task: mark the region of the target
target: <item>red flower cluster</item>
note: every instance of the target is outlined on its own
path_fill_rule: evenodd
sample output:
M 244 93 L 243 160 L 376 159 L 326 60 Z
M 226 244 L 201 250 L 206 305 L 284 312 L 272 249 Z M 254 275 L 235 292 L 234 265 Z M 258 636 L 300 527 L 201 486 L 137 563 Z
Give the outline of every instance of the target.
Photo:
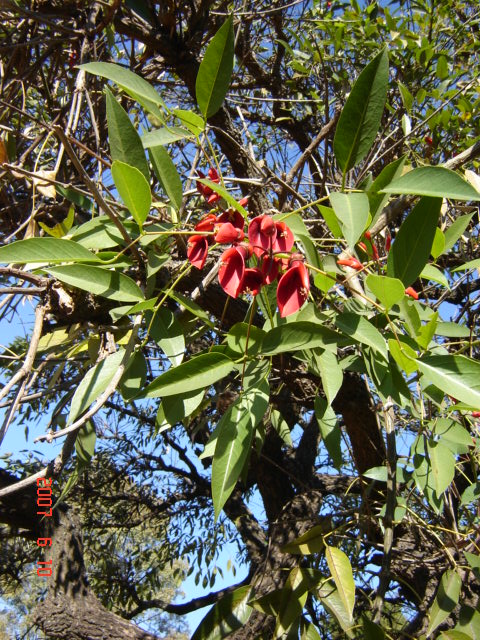
M 221 199 L 221 196 L 213 191 L 209 186 L 202 183 L 196 180 L 196 186 L 198 191 L 205 199 L 211 206 Z M 215 168 L 210 168 L 208 172 L 208 176 L 211 181 L 218 184 L 220 180 L 218 173 Z M 197 169 L 197 172 L 200 178 L 205 178 L 205 174 L 201 171 Z
M 235 298 L 244 293 L 257 295 L 262 287 L 278 280 L 277 301 L 281 317 L 287 316 L 299 310 L 306 300 L 310 289 L 309 275 L 304 263 L 303 254 L 291 253 L 294 243 L 293 233 L 284 222 L 276 221 L 268 215 L 260 215 L 251 220 L 248 225 L 248 243 L 243 241 L 245 237 L 244 226 L 246 221 L 239 212 L 230 209 L 217 216 L 212 213 L 205 215 L 195 227 L 196 231 L 211 232 L 211 236 L 197 235 L 190 236 L 187 255 L 192 265 L 200 269 L 204 266 L 210 242 L 233 245 L 222 253 L 218 277 L 219 282 L 226 293 Z M 200 183 L 202 196 L 209 198 L 208 193 L 204 192 L 205 186 Z

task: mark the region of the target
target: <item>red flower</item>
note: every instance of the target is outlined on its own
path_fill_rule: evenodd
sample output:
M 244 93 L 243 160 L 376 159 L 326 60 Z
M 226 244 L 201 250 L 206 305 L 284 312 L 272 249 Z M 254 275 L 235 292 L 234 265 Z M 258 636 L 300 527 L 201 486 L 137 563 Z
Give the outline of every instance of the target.
M 264 282 L 263 275 L 262 271 L 256 267 L 254 268 L 246 268 L 242 280 L 240 289 L 240 293 L 248 293 L 252 295 L 256 295 L 259 293 Z
M 292 249 L 294 242 L 294 237 L 292 232 L 288 226 L 283 222 L 275 222 L 276 230 L 276 238 L 274 242 L 272 247 L 274 252 L 288 252 Z
M 215 225 L 217 221 L 217 217 L 211 213 L 202 217 L 200 221 L 194 226 L 195 230 L 200 231 L 204 231 L 209 232 L 213 231 Z
M 424 139 L 427 145 L 431 146 L 432 144 L 433 146 L 433 141 L 432 137 L 427 135 Z
M 360 270 L 363 269 L 363 265 L 358 260 L 354 258 L 349 258 L 351 259 L 341 259 L 337 260 L 337 264 L 345 266 L 352 268 L 356 270 Z
M 207 200 L 208 204 L 212 205 L 216 203 L 217 201 L 221 199 L 221 196 L 217 193 L 212 193 L 208 198 Z
M 385 251 L 388 253 L 390 251 L 392 238 L 391 239 L 391 235 L 388 234 L 386 237 L 385 242 Z
M 472 411 L 471 416 L 474 418 L 480 418 L 480 411 Z
M 411 287 L 409 287 L 405 289 L 405 294 L 417 300 L 419 299 L 419 294 Z
M 217 183 L 219 183 L 219 175 L 216 169 L 214 168 L 209 168 L 208 172 L 208 176 L 211 181 Z
M 305 266 L 302 262 L 296 262 L 293 266 L 288 269 L 280 279 L 277 290 L 277 302 L 281 317 L 285 317 L 299 310 L 307 299 L 310 288 L 308 272 Z
M 189 238 L 188 243 L 187 256 L 192 265 L 199 269 L 202 269 L 205 263 L 207 257 L 208 251 L 208 242 L 207 237 L 198 235 L 194 235 Z
M 226 244 L 243 241 L 244 237 L 244 233 L 242 229 L 238 229 L 229 222 L 227 222 L 220 225 L 218 230 L 215 236 L 215 242 L 222 244 Z
M 271 284 L 277 278 L 279 271 L 279 264 L 277 259 L 269 256 L 265 256 L 262 261 L 261 266 L 261 270 L 263 277 L 264 284 Z
M 245 270 L 245 262 L 243 252 L 235 247 L 228 249 L 222 254 L 221 259 L 218 277 L 220 284 L 226 293 L 234 298 L 238 297 Z
M 245 220 L 241 213 L 231 208 L 227 209 L 229 210 L 224 211 L 219 215 L 217 219 L 219 223 L 224 223 L 229 222 L 235 227 L 239 229 L 243 230 L 245 224 Z
M 274 220 L 270 216 L 262 215 L 256 217 L 250 222 L 248 230 L 248 237 L 256 255 L 261 255 L 265 252 L 270 250 L 276 235 L 276 226 Z
M 245 196 L 247 197 L 244 197 L 240 200 L 239 200 L 238 204 L 243 207 L 248 206 L 249 196 Z
M 213 190 L 208 186 L 203 184 L 197 180 L 196 183 L 197 190 L 200 194 L 206 198 L 208 198 L 213 192 Z M 205 174 L 201 171 L 197 170 L 198 175 L 201 179 L 205 178 Z

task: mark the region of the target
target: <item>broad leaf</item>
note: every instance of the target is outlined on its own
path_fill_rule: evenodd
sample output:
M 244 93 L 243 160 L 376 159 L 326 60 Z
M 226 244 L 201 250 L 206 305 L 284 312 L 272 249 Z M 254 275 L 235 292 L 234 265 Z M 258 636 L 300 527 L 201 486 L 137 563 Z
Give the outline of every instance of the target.
M 123 399 L 127 401 L 133 398 L 137 395 L 139 389 L 143 388 L 148 373 L 146 360 L 141 350 L 135 353 L 134 353 L 122 378 L 119 384 L 119 390 Z
M 341 467 L 343 459 L 341 445 L 341 430 L 335 413 L 331 407 L 324 398 L 317 396 L 314 401 L 315 415 L 319 425 L 321 436 L 329 455 L 332 460 L 334 466 L 338 469 Z
M 389 253 L 387 263 L 387 275 L 401 280 L 406 287 L 412 284 L 421 273 L 428 261 L 436 231 L 442 200 L 438 198 L 429 198 L 425 197 L 420 200 L 402 224 Z
M 185 393 L 206 388 L 228 375 L 234 368 L 234 363 L 227 357 L 220 353 L 212 352 L 199 355 L 175 367 L 169 369 L 158 377 L 144 389 L 138 397 L 149 397 L 147 398 L 169 396 L 178 394 L 180 389 Z
M 321 587 L 318 591 L 321 603 L 327 611 L 333 615 L 349 639 L 350 638 L 354 638 L 352 628 L 354 623 L 352 618 L 349 614 L 339 594 L 338 590 L 328 584 Z
M 68 424 L 73 423 L 78 416 L 82 413 L 106 390 L 118 368 L 124 356 L 124 350 L 120 349 L 92 367 L 83 378 L 74 394 L 71 404 L 68 420 Z
M 480 258 L 479 258 L 468 262 L 453 269 L 452 268 L 452 272 L 465 271 L 465 270 L 476 269 L 480 271 Z
M 419 369 L 429 380 L 446 394 L 450 395 L 458 400 L 463 402 L 472 407 L 480 409 L 480 362 L 476 361 L 460 355 L 435 355 L 433 356 L 427 356 L 417 360 L 417 364 Z
M 121 198 L 133 217 L 141 230 L 151 208 L 151 197 L 150 186 L 142 173 L 137 168 L 118 160 L 114 160 L 111 170 L 113 179 L 116 187 Z
M 363 617 L 363 640 L 385 640 L 385 633 L 383 629 L 377 624 L 369 620 L 365 617 Z
M 459 600 L 460 593 L 462 582 L 460 577 L 456 571 L 452 570 L 447 570 L 442 577 L 435 600 L 429 612 L 430 621 L 427 632 L 427 637 L 446 619 L 456 606 Z
M 388 360 L 387 350 L 385 341 L 380 332 L 365 318 L 354 313 L 345 312 L 338 315 L 335 319 L 336 326 L 344 333 L 352 338 L 356 341 L 371 347 L 385 359 L 383 360 Z
M 438 166 L 425 166 L 414 169 L 394 180 L 381 191 L 381 193 L 413 195 L 427 196 L 437 198 L 448 198 L 461 200 L 474 201 L 480 200 L 480 193 L 475 189 L 455 172 L 444 167 Z
M 444 251 L 447 252 L 455 245 L 459 238 L 460 238 L 467 228 L 473 215 L 473 213 L 463 215 L 458 218 L 446 229 L 444 233 L 445 239 L 445 244 Z
M 175 166 L 168 152 L 161 146 L 157 146 L 149 149 L 149 153 L 153 168 L 163 190 L 170 200 L 173 207 L 178 211 L 182 204 L 183 193 L 182 188 L 182 183 Z
M 366 193 L 350 193 L 348 194 L 335 192 L 330 194 L 330 200 L 335 213 L 342 226 L 343 235 L 351 249 L 361 236 L 367 224 L 369 213 L 369 202 Z
M 285 421 L 280 412 L 272 408 L 270 418 L 273 426 L 283 441 L 289 446 L 293 446 L 290 429 L 287 422 Z
M 438 283 L 448 289 L 450 288 L 448 281 L 444 273 L 430 263 L 427 263 L 420 274 L 420 278 L 433 281 Z
M 334 152 L 339 166 L 344 174 L 359 163 L 366 155 L 372 146 L 381 123 L 382 116 L 387 95 L 388 79 L 388 57 L 387 52 L 384 48 L 365 68 L 358 77 L 344 106 L 336 130 L 334 140 Z
M 312 527 L 309 531 L 283 546 L 280 550 L 285 553 L 305 555 L 315 554 L 323 550 L 325 547 L 324 536 L 332 530 L 331 524 L 331 518 L 327 517 L 322 524 Z
M 325 552 L 326 560 L 332 576 L 335 582 L 338 592 L 340 598 L 350 619 L 352 618 L 355 601 L 355 585 L 352 570 L 349 559 L 343 551 L 335 547 L 327 546 Z
M 256 355 L 260 350 L 264 336 L 267 334 L 263 330 L 253 325 L 249 325 L 246 323 L 236 323 L 229 331 L 226 337 L 229 348 L 236 352 L 243 354 L 246 353 L 250 356 Z M 247 349 L 247 335 L 248 337 L 248 352 Z
M 196 78 L 196 97 L 199 108 L 206 120 L 219 110 L 223 103 L 230 83 L 234 60 L 234 41 L 233 18 L 232 14 L 220 28 L 207 47 Z
M 121 161 L 137 168 L 143 175 L 148 182 L 150 174 L 143 147 L 139 136 L 128 115 L 112 94 L 108 87 L 105 87 L 106 101 L 106 107 L 109 142 L 112 159 Z
M 227 594 L 218 601 L 214 605 L 203 619 L 193 634 L 191 640 L 220 640 L 227 637 L 234 631 L 240 628 L 248 621 L 253 609 L 248 603 L 251 593 L 251 586 L 245 585 Z
M 78 432 L 75 442 L 75 447 L 77 459 L 77 465 L 80 467 L 87 467 L 94 453 L 96 441 L 96 432 L 93 423 L 89 419 Z
M 321 378 L 323 390 L 327 398 L 329 406 L 333 402 L 343 382 L 343 371 L 337 360 L 337 355 L 333 352 L 325 349 L 321 353 L 318 349 L 313 351 L 309 360 L 309 367 Z
M 6 264 L 47 263 L 52 264 L 66 262 L 98 262 L 99 260 L 97 256 L 81 245 L 74 241 L 65 239 L 49 237 L 41 238 L 29 238 L 24 240 L 20 240 L 4 246 L 0 247 L 0 263 L 8 263 Z
M 370 212 L 373 217 L 371 225 L 374 225 L 378 218 L 381 214 L 384 206 L 389 198 L 388 194 L 378 193 L 395 178 L 401 174 L 405 163 L 405 156 L 403 156 L 384 167 L 378 176 L 366 191 L 369 200 L 370 208 Z
M 434 487 L 438 497 L 448 488 L 453 480 L 455 472 L 455 459 L 454 455 L 448 446 L 446 446 L 441 442 L 436 442 L 428 439 L 427 444 L 427 450 L 432 469 L 433 481 Z
M 212 495 L 215 515 L 217 519 L 224 505 L 234 488 L 249 454 L 255 428 L 262 419 L 268 407 L 269 395 L 268 383 L 264 380 L 259 386 L 248 390 L 235 401 L 228 410 L 228 416 L 224 421 L 218 434 L 212 466 Z
M 141 142 L 144 148 L 147 149 L 168 144 L 187 138 L 193 138 L 192 134 L 187 130 L 180 127 L 173 126 L 154 130 L 144 134 L 141 138 Z
M 262 353 L 272 355 L 285 352 L 318 347 L 328 348 L 330 346 L 335 349 L 341 337 L 338 333 L 320 324 L 306 321 L 292 322 L 276 327 L 268 332 L 264 339 L 262 347 Z
M 369 274 L 366 279 L 366 284 L 368 288 L 376 297 L 385 308 L 387 311 L 401 300 L 402 300 L 405 294 L 405 288 L 401 280 L 373 274 Z
M 162 406 L 165 419 L 173 426 L 177 423 L 182 422 L 185 418 L 189 416 L 199 407 L 203 400 L 205 392 L 202 388 L 200 391 L 194 391 L 187 393 L 181 393 L 177 395 L 168 396 L 162 399 Z
M 40 221 L 38 223 L 41 228 L 49 235 L 56 238 L 62 238 L 69 232 L 73 225 L 75 214 L 75 208 L 72 206 L 70 206 L 67 216 L 60 222 L 51 227 L 44 223 Z
M 173 366 L 177 366 L 183 361 L 185 346 L 185 339 L 182 327 L 180 323 L 169 309 L 161 307 L 155 314 L 152 322 L 150 313 L 146 317 L 150 327 L 150 334 L 160 347 L 169 359 Z
M 82 290 L 114 300 L 130 302 L 137 302 L 144 299 L 143 293 L 136 283 L 124 274 L 94 266 L 84 265 L 63 265 L 65 266 L 51 267 L 45 270 L 63 283 Z

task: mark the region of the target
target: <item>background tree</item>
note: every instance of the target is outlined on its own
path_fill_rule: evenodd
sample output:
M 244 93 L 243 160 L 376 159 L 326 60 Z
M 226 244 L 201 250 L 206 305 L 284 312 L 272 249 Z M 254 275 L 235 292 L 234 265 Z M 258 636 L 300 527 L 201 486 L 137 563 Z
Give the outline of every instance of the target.
M 193 638 L 479 637 L 478 455 L 479 366 L 478 361 L 478 150 L 478 8 L 470 2 L 345 3 L 153 2 L 107 2 L 3 2 L 1 32 L 2 220 L 1 231 L 2 321 L 15 321 L 25 298 L 36 308 L 31 340 L 18 340 L 4 350 L 1 400 L 6 411 L 0 434 L 26 420 L 44 442 L 62 441 L 61 453 L 50 461 L 6 459 L 0 478 L 4 581 L 24 580 L 23 567 L 30 561 L 46 562 L 45 596 L 31 617 L 48 638 L 151 638 L 173 633 L 160 612 L 181 614 L 216 603 Z M 216 558 L 224 542 L 236 538 L 241 561 L 248 566 L 248 578 L 229 589 L 215 590 Z M 186 560 L 210 594 L 180 605 L 170 604 L 185 565 Z M 48 504 L 50 485 L 58 503 L 48 518 L 37 515 L 37 498 Z M 141 627 L 149 612 L 159 616 Z

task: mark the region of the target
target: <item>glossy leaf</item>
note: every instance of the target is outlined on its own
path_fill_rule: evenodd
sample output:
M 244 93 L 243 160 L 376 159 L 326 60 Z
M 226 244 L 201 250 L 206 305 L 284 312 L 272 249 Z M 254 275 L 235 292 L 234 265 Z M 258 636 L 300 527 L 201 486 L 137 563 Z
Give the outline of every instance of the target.
M 463 234 L 467 228 L 473 216 L 473 212 L 469 214 L 466 214 L 459 217 L 446 229 L 444 233 L 445 239 L 445 244 L 444 251 L 447 252 L 452 248 Z
M 222 105 L 229 87 L 234 61 L 234 41 L 233 16 L 231 15 L 217 32 L 208 45 L 198 71 L 196 82 L 196 97 L 199 108 L 205 119 L 207 119 L 216 113 Z
M 324 523 L 315 526 L 305 533 L 282 547 L 281 550 L 285 553 L 305 555 L 309 555 L 321 552 L 325 547 L 324 536 L 331 531 L 331 518 L 325 518 Z
M 192 134 L 186 129 L 179 127 L 173 126 L 171 127 L 165 127 L 151 131 L 142 135 L 141 142 L 144 148 L 148 149 L 172 143 L 187 138 L 193 138 Z
M 419 369 L 427 378 L 431 382 L 444 392 L 465 403 L 472 407 L 480 409 L 480 363 L 461 355 L 436 355 L 432 356 L 426 356 L 416 361 Z
M 388 342 L 389 351 L 398 366 L 409 375 L 418 370 L 416 359 L 417 353 L 407 344 L 403 342 L 399 344 L 396 339 L 389 339 Z
M 114 160 L 111 170 L 115 185 L 122 200 L 132 215 L 135 221 L 141 229 L 149 213 L 151 206 L 151 194 L 150 187 L 144 176 L 137 168 L 118 160 Z
M 337 360 L 336 354 L 328 350 L 314 350 L 311 357 L 309 361 L 310 368 L 321 378 L 323 390 L 330 406 L 333 402 L 343 382 L 343 371 Z
M 223 422 L 222 427 L 218 434 L 212 466 L 212 495 L 215 517 L 217 519 L 224 505 L 234 488 L 241 473 L 249 454 L 255 428 L 262 419 L 268 407 L 269 395 L 268 383 L 264 381 L 259 386 L 248 390 L 235 401 L 228 410 L 229 415 Z
M 428 263 L 427 263 L 420 274 L 420 278 L 436 282 L 448 289 L 450 288 L 448 281 L 444 273 L 434 266 Z
M 98 257 L 87 249 L 76 242 L 71 240 L 51 237 L 45 237 L 41 238 L 29 238 L 24 240 L 20 240 L 4 246 L 0 247 L 0 263 L 12 264 L 41 263 L 45 263 L 52 264 L 66 262 L 99 262 Z
M 174 109 L 173 111 L 174 115 L 180 119 L 182 123 L 193 135 L 198 136 L 205 130 L 205 123 L 203 119 L 198 114 L 193 111 L 181 109 Z
M 72 400 L 68 420 L 68 424 L 73 423 L 77 417 L 85 411 L 107 388 L 118 369 L 124 355 L 124 350 L 120 349 L 92 367 L 83 378 L 76 390 Z
M 385 633 L 383 629 L 377 624 L 371 621 L 364 617 L 363 620 L 363 640 L 385 640 Z
M 175 367 L 169 369 L 158 377 L 143 390 L 139 397 L 164 397 L 178 394 L 180 389 L 184 392 L 188 392 L 206 388 L 228 375 L 234 369 L 234 363 L 227 357 L 220 353 L 212 352 L 199 355 Z
M 99 295 L 114 300 L 132 302 L 143 300 L 143 293 L 136 283 L 128 277 L 121 273 L 94 266 L 86 265 L 63 265 L 56 267 L 50 267 L 45 270 L 60 281 L 70 286 L 87 291 L 95 295 Z
M 338 328 L 356 341 L 371 347 L 386 360 L 388 360 L 386 345 L 385 341 L 379 330 L 374 327 L 367 319 L 354 313 L 345 312 L 338 315 L 335 319 L 335 323 Z
M 369 213 L 369 203 L 367 195 L 363 193 L 352 193 L 346 194 L 344 193 L 334 192 L 330 194 L 330 200 L 336 216 L 340 222 L 344 237 L 348 244 L 352 248 L 361 236 L 367 224 Z
M 452 570 L 447 570 L 443 575 L 434 601 L 429 612 L 429 617 L 430 621 L 427 631 L 427 637 L 444 621 L 458 604 L 462 582 L 460 577 L 456 571 Z
M 438 198 L 425 198 L 420 200 L 402 224 L 388 255 L 387 266 L 387 275 L 401 280 L 406 287 L 412 284 L 421 273 L 428 261 L 437 226 L 442 201 Z
M 376 297 L 385 308 L 387 310 L 397 303 L 402 300 L 405 294 L 405 288 L 401 280 L 373 274 L 369 274 L 366 279 L 366 284 L 368 288 Z
M 146 361 L 142 351 L 137 351 L 132 357 L 119 384 L 119 390 L 123 399 L 127 401 L 135 397 L 140 389 L 144 386 L 148 371 Z
M 108 87 L 105 87 L 106 101 L 106 108 L 109 142 L 112 159 L 126 163 L 138 169 L 143 175 L 148 182 L 150 174 L 141 140 L 127 113 L 117 101 Z
M 70 237 L 77 243 L 88 249 L 93 249 L 98 250 L 112 248 L 126 243 L 123 237 L 116 225 L 106 216 L 98 216 L 77 227 L 73 228 Z M 124 225 L 128 231 L 129 226 L 133 227 L 135 223 L 128 221 L 124 221 Z
M 161 307 L 156 313 L 150 326 L 150 334 L 160 347 L 169 359 L 173 366 L 178 366 L 183 360 L 185 348 L 185 339 L 182 327 L 171 311 L 165 307 Z M 150 325 L 151 315 L 147 313 L 147 320 Z
M 327 546 L 325 552 L 327 563 L 337 588 L 339 596 L 346 610 L 349 619 L 352 619 L 354 605 L 355 603 L 355 585 L 352 570 L 349 559 L 343 551 L 335 547 Z
M 289 446 L 293 446 L 290 429 L 287 423 L 283 418 L 279 411 L 272 408 L 270 417 L 273 426 L 283 441 Z
M 284 638 L 293 625 L 300 617 L 306 602 L 311 581 L 309 577 L 303 573 L 301 568 L 295 567 L 290 573 L 281 591 L 281 595 L 278 608 L 277 621 L 274 633 L 274 640 Z M 295 637 L 299 636 L 295 630 Z
M 324 398 L 317 396 L 314 401 L 315 415 L 319 425 L 320 432 L 323 442 L 334 465 L 338 469 L 341 467 L 343 459 L 341 445 L 341 430 L 335 413 Z
M 177 395 L 167 396 L 163 398 L 162 403 L 164 417 L 172 426 L 177 423 L 182 422 L 185 418 L 189 416 L 199 407 L 203 400 L 205 392 L 202 388 L 200 391 L 194 391 L 187 393 L 181 393 Z
M 363 70 L 356 81 L 346 102 L 337 125 L 334 140 L 334 152 L 339 166 L 343 173 L 354 167 L 366 156 L 372 145 L 379 129 L 387 95 L 388 79 L 388 56 L 385 48 Z
M 220 640 L 227 637 L 234 631 L 240 628 L 248 621 L 253 609 L 248 603 L 251 595 L 251 586 L 245 585 L 227 594 L 218 601 L 214 605 L 203 619 L 193 634 L 190 640 Z
M 337 589 L 333 588 L 328 584 L 319 588 L 318 593 L 321 603 L 327 611 L 333 615 L 349 639 L 350 638 L 354 638 L 352 631 L 353 623 L 352 617 L 348 613 Z
M 432 469 L 433 481 L 434 487 L 438 497 L 448 488 L 453 480 L 455 472 L 455 458 L 451 450 L 441 442 L 436 442 L 428 439 L 427 444 L 427 450 Z
M 256 355 L 260 350 L 264 336 L 267 334 L 263 330 L 253 325 L 250 326 L 246 323 L 236 323 L 229 331 L 226 337 L 228 346 L 234 351 L 243 354 L 247 352 L 249 356 Z M 248 336 L 248 352 L 247 349 L 247 334 Z
M 382 189 L 398 176 L 401 176 L 406 157 L 403 156 L 384 167 L 378 176 L 368 188 L 366 191 L 369 201 L 370 211 L 373 217 L 371 225 L 374 225 L 378 218 L 381 214 L 384 206 L 388 200 L 389 195 L 387 194 L 380 193 Z
M 469 261 L 468 261 L 468 262 L 453 269 L 452 268 L 452 272 L 465 271 L 465 270 L 476 269 L 480 271 L 480 258 Z
M 149 148 L 149 153 L 153 168 L 163 190 L 170 200 L 173 207 L 178 211 L 182 204 L 183 193 L 181 180 L 176 168 L 168 152 L 161 146 L 157 146 Z
M 75 448 L 77 459 L 77 465 L 80 467 L 86 467 L 89 463 L 94 453 L 96 441 L 96 432 L 93 423 L 89 419 L 78 432 L 75 442 Z
M 388 185 L 382 189 L 381 193 L 412 195 L 426 196 L 436 198 L 448 198 L 460 200 L 475 201 L 480 200 L 480 193 L 454 171 L 440 166 L 424 166 L 415 169 L 394 180 Z
M 322 325 L 306 321 L 292 322 L 276 327 L 268 332 L 264 339 L 262 347 L 262 353 L 269 355 L 273 355 L 284 352 L 319 347 L 328 348 L 330 344 L 334 349 L 341 337 L 338 333 Z

